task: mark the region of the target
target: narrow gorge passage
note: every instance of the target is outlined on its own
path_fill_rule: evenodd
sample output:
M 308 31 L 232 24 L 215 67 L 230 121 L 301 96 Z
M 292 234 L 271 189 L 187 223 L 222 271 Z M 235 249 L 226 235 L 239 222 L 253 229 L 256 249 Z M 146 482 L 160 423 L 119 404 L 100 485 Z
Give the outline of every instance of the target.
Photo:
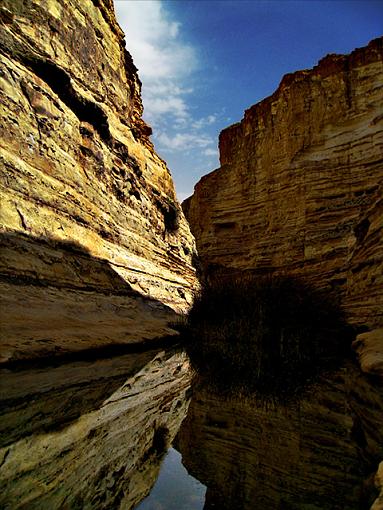
M 0 506 L 6 510 L 101 510 L 382 510 L 383 491 L 383 39 L 372 27 L 378 2 L 298 2 L 170 2 L 166 0 L 0 0 Z M 201 176 L 192 195 L 181 204 L 174 183 L 182 173 L 186 183 Z M 346 39 L 339 52 L 325 55 L 330 43 Z M 220 167 L 209 173 L 216 156 L 218 140 Z M 224 90 L 229 104 L 219 104 Z

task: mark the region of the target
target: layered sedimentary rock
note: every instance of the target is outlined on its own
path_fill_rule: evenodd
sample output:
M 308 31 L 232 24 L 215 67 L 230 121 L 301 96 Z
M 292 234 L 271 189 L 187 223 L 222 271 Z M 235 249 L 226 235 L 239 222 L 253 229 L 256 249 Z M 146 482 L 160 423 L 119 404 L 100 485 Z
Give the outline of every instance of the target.
M 328 55 L 312 69 L 286 75 L 275 93 L 246 111 L 242 121 L 224 130 L 219 139 L 221 168 L 207 175 L 196 185 L 194 195 L 186 201 L 184 208 L 196 240 L 203 267 L 209 271 L 216 265 L 239 270 L 254 270 L 260 273 L 280 273 L 303 278 L 316 286 L 336 289 L 341 294 L 350 322 L 373 329 L 383 324 L 383 214 L 382 197 L 383 165 L 383 39 L 379 38 L 347 55 Z
M 27 508 L 32 509 L 73 508 L 134 508 L 148 493 L 157 478 L 163 456 L 186 414 L 189 402 L 187 392 L 190 385 L 189 364 L 183 354 L 172 352 L 152 352 L 135 355 L 128 355 L 93 362 L 82 361 L 54 367 L 11 373 L 3 369 L 1 375 L 2 384 L 0 390 L 1 411 L 0 446 L 0 506 L 5 509 Z
M 383 37 L 347 55 L 328 55 L 313 68 L 285 76 L 274 94 L 247 110 L 242 121 L 224 130 L 219 141 L 221 168 L 203 177 L 196 186 L 193 196 L 184 203 L 184 209 L 196 241 L 205 276 L 221 270 L 221 276 L 228 272 L 252 271 L 258 274 L 272 274 L 296 277 L 328 292 L 330 299 L 339 299 L 348 321 L 360 331 L 353 345 L 362 368 L 353 379 L 351 403 L 353 428 L 363 455 L 370 460 L 370 471 L 374 471 L 383 457 L 382 417 L 383 345 L 383 109 Z M 266 482 L 270 484 L 269 473 L 273 470 L 271 493 L 264 495 L 265 501 L 273 495 L 274 501 L 268 507 L 277 507 L 278 491 L 289 492 L 290 480 L 285 488 L 283 480 L 279 484 L 277 470 L 259 457 L 259 452 L 269 455 L 261 440 L 254 455 L 263 466 L 257 468 Z M 317 432 L 319 439 L 318 450 L 342 442 L 333 429 L 329 435 Z M 294 453 L 286 455 L 289 470 L 294 473 L 302 468 L 293 465 Z M 262 483 L 254 482 L 255 491 L 247 494 L 262 497 Z M 336 479 L 343 467 L 335 461 L 330 470 Z M 231 471 L 227 464 L 218 480 L 230 479 Z M 317 474 L 322 490 L 327 483 L 320 468 Z M 316 492 L 314 478 L 305 480 L 304 485 Z M 288 426 L 277 422 L 269 426 L 279 432 Z M 357 465 L 355 446 L 350 443 L 353 458 L 349 465 Z M 318 468 L 307 465 L 307 477 Z M 293 433 L 298 435 L 302 424 L 297 422 Z M 348 458 L 347 448 L 340 454 L 343 461 Z M 269 416 L 260 415 L 259 419 L 268 424 Z M 246 442 L 243 446 L 244 458 L 248 454 Z M 280 452 L 273 448 L 276 462 Z M 249 476 L 247 468 L 243 467 L 244 477 Z M 333 508 L 344 508 L 341 502 Z M 347 508 L 360 508 L 350 503 Z M 219 439 L 221 447 L 227 439 Z M 285 497 L 290 506 L 290 494 Z
M 381 161 L 380 173 L 380 185 L 377 191 L 377 199 L 367 211 L 363 211 L 355 229 L 356 241 L 349 258 L 345 265 L 347 270 L 346 293 L 344 299 L 344 305 L 351 320 L 356 324 L 366 325 L 368 328 L 380 330 L 381 356 L 383 356 L 383 304 L 383 186 L 383 161 Z
M 372 434 L 379 434 L 382 441 L 382 432 L 377 424 L 383 411 L 383 399 L 374 403 L 361 400 L 369 394 L 368 386 L 364 387 L 365 392 L 354 393 L 355 382 L 359 375 L 355 367 L 348 366 L 320 380 L 305 397 L 296 402 L 284 405 L 260 402 L 255 398 L 242 399 L 238 396 L 231 398 L 223 398 L 202 388 L 194 394 L 189 407 L 189 411 L 177 437 L 177 446 L 182 455 L 182 460 L 189 473 L 207 486 L 205 508 L 240 509 L 245 510 L 279 508 L 293 509 L 332 510 L 369 508 L 376 495 L 375 483 L 379 488 L 380 478 L 372 474 L 376 468 L 376 460 L 382 453 L 382 442 L 379 452 L 371 434 L 364 435 L 356 409 L 363 409 L 369 419 L 375 414 L 375 428 L 369 429 Z
M 165 163 L 157 156 L 149 139 L 151 129 L 143 122 L 139 79 L 131 57 L 125 48 L 124 36 L 116 21 L 111 0 L 3 0 L 0 7 L 1 106 L 0 143 L 1 184 L 1 282 L 4 297 L 1 308 L 3 327 L 1 354 L 3 359 L 40 355 L 98 346 L 106 343 L 143 341 L 172 333 L 167 324 L 178 313 L 187 310 L 196 278 L 191 263 L 195 243 L 176 200 L 172 179 Z

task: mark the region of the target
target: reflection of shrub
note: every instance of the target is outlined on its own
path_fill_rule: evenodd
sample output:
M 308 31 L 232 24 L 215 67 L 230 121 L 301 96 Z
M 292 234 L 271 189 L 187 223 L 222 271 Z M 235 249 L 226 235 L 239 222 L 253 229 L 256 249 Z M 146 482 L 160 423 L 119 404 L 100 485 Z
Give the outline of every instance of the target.
M 322 369 L 334 367 L 348 352 L 351 338 L 350 332 L 337 306 L 325 298 L 323 294 L 293 279 L 259 279 L 249 276 L 235 276 L 207 284 L 196 300 L 182 328 L 192 365 L 196 372 L 220 390 L 234 390 L 255 391 L 265 397 L 285 397 L 296 393 Z

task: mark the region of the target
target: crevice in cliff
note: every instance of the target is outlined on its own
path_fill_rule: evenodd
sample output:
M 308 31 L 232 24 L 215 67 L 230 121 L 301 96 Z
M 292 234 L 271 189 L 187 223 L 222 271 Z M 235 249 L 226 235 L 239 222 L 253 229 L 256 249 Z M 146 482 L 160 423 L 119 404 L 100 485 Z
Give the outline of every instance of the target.
M 139 178 L 143 175 L 139 164 L 137 160 L 129 154 L 127 146 L 120 142 L 115 140 L 113 146 L 114 151 L 118 156 L 122 163 L 128 166 L 134 173 Z
M 178 230 L 179 226 L 179 221 L 180 217 L 178 208 L 177 208 L 176 204 L 169 200 L 165 201 L 161 201 L 160 199 L 156 199 L 156 206 L 163 216 L 164 223 L 164 227 L 166 232 L 174 232 Z
M 25 219 L 23 215 L 16 206 L 16 210 L 20 218 L 21 224 L 24 230 L 28 230 L 28 226 L 27 225 Z
M 61 100 L 76 116 L 80 122 L 86 122 L 92 125 L 105 143 L 109 143 L 111 139 L 107 116 L 100 106 L 79 95 L 74 89 L 69 76 L 64 70 L 57 66 L 52 62 L 29 58 L 27 57 L 23 63 L 30 69 L 51 88 L 53 92 L 57 94 Z
M 2 467 L 5 463 L 7 459 L 10 452 L 10 448 L 9 447 L 6 451 L 0 464 L 0 468 L 2 468 Z
M 352 105 L 352 90 L 350 72 L 351 74 L 349 58 L 345 58 L 344 63 L 344 75 L 345 89 L 346 103 L 348 108 L 350 109 Z
M 354 227 L 354 232 L 356 239 L 359 244 L 363 241 L 367 234 L 370 226 L 370 222 L 367 217 L 359 223 Z

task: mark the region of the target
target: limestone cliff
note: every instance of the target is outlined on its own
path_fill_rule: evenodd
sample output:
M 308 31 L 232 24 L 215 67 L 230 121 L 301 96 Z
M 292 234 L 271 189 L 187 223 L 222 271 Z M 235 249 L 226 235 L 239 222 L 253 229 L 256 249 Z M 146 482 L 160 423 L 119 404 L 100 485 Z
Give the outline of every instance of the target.
M 5 359 L 35 356 L 93 347 L 107 343 L 137 342 L 173 333 L 168 324 L 178 312 L 185 311 L 190 303 L 196 280 L 191 261 L 194 250 L 194 242 L 175 195 L 171 176 L 164 162 L 157 156 L 149 139 L 151 131 L 142 119 L 141 86 L 132 58 L 125 48 L 124 36 L 116 21 L 112 0 L 2 0 L 0 8 L 0 67 L 1 109 L 0 142 L 1 188 L 1 258 L 0 269 L 3 298 L 1 307 L 2 331 L 1 358 Z
M 353 324 L 373 329 L 383 325 L 383 210 L 382 205 L 383 159 L 383 39 L 379 38 L 347 55 L 328 55 L 312 69 L 286 75 L 275 93 L 247 110 L 242 121 L 224 130 L 219 139 L 221 168 L 207 175 L 196 185 L 194 195 L 186 201 L 184 208 L 196 240 L 203 267 L 209 271 L 216 265 L 239 270 L 253 270 L 260 273 L 282 273 L 303 278 L 315 285 L 339 291 L 349 319 Z

